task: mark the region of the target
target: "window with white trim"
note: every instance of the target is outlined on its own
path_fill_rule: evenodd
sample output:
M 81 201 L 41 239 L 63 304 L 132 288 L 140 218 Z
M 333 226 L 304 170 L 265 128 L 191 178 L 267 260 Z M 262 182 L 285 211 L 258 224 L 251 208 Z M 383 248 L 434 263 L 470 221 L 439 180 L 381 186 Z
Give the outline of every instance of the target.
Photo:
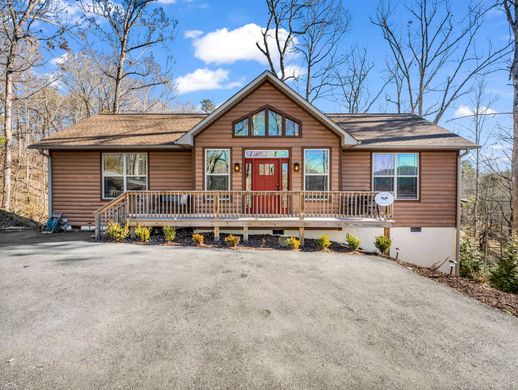
M 393 193 L 396 199 L 405 200 L 417 200 L 419 192 L 419 153 L 372 153 L 372 181 L 372 185 L 373 191 L 380 192 L 384 191 Z
M 147 153 L 102 153 L 102 189 L 103 199 L 112 199 L 117 197 L 127 191 L 146 190 L 148 182 L 148 172 Z
M 304 189 L 307 191 L 329 191 L 329 149 L 304 149 Z
M 205 189 L 208 191 L 230 191 L 230 149 L 205 149 Z

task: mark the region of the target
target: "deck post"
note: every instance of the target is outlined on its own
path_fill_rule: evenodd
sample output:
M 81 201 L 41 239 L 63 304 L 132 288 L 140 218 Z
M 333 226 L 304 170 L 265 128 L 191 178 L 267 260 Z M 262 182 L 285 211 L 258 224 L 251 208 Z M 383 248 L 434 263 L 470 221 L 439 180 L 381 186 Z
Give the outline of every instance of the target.
M 304 246 L 304 227 L 299 227 L 299 237 L 301 245 L 302 246 Z
M 219 226 L 214 226 L 214 240 L 215 242 L 219 242 L 220 240 L 220 230 Z
M 136 237 L 136 233 L 135 226 L 130 226 L 129 228 L 130 234 L 130 238 L 134 240 Z
M 248 226 L 243 226 L 243 240 L 244 242 L 248 242 L 249 237 L 248 234 Z
M 99 214 L 96 214 L 95 217 L 95 238 L 96 240 L 100 240 L 101 236 L 101 219 Z

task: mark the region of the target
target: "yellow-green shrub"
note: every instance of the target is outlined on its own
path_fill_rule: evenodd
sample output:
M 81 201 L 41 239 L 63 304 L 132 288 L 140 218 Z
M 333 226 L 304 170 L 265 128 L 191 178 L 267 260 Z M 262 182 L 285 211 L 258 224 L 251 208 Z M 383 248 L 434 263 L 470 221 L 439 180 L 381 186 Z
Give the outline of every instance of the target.
M 114 241 L 120 241 L 128 237 L 129 233 L 129 229 L 127 223 L 125 225 L 121 226 L 120 224 L 113 221 L 110 221 L 106 229 L 106 234 L 108 238 Z
M 327 250 L 327 249 L 331 244 L 331 242 L 328 235 L 326 234 L 324 234 L 319 238 L 315 241 L 317 248 L 322 251 Z
M 300 248 L 301 244 L 301 240 L 295 237 L 289 237 L 286 242 L 288 247 L 292 250 L 296 250 Z
M 349 247 L 351 249 L 354 251 L 358 250 L 360 247 L 361 242 L 359 238 L 356 236 L 349 234 L 346 235 L 346 240 Z
M 162 228 L 164 235 L 166 243 L 167 242 L 173 242 L 176 236 L 176 231 L 174 227 L 166 226 Z
M 379 236 L 375 238 L 375 246 L 379 251 L 381 254 L 386 255 L 388 252 L 392 244 L 392 240 L 388 237 L 384 236 Z
M 142 226 L 137 226 L 135 230 L 135 234 L 138 239 L 142 242 L 146 242 L 149 241 L 150 237 L 150 228 Z
M 192 235 L 192 239 L 193 241 L 197 246 L 201 246 L 203 244 L 204 240 L 204 236 L 201 234 L 196 234 L 196 233 Z
M 232 247 L 237 247 L 240 241 L 240 238 L 237 236 L 231 235 L 227 235 L 224 240 L 226 244 Z

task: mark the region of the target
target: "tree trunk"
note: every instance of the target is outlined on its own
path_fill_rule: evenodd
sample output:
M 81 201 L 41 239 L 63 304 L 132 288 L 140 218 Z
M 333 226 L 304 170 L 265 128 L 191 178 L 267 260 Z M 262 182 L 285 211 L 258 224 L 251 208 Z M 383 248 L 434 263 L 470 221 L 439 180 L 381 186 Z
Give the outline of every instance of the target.
M 512 69 L 512 76 L 514 92 L 513 105 L 513 125 L 514 129 L 513 134 L 512 167 L 512 225 L 514 234 L 518 234 L 518 47 L 515 47 L 514 63 Z
M 8 65 L 5 77 L 4 118 L 4 133 L 5 137 L 4 150 L 3 188 L 3 193 L 2 208 L 10 211 L 11 205 L 11 190 L 12 168 L 12 116 L 13 94 L 13 73 Z

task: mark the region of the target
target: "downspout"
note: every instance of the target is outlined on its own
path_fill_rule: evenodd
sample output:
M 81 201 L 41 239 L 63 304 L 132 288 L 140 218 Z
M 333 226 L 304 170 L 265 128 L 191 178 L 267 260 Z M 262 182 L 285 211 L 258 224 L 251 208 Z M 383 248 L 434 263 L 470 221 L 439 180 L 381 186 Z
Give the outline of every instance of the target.
M 461 159 L 469 153 L 469 148 L 463 151 L 459 151 L 457 161 L 457 199 L 456 222 L 456 254 L 455 275 L 459 275 L 460 261 L 460 245 L 461 223 L 461 207 L 462 185 L 462 170 Z

